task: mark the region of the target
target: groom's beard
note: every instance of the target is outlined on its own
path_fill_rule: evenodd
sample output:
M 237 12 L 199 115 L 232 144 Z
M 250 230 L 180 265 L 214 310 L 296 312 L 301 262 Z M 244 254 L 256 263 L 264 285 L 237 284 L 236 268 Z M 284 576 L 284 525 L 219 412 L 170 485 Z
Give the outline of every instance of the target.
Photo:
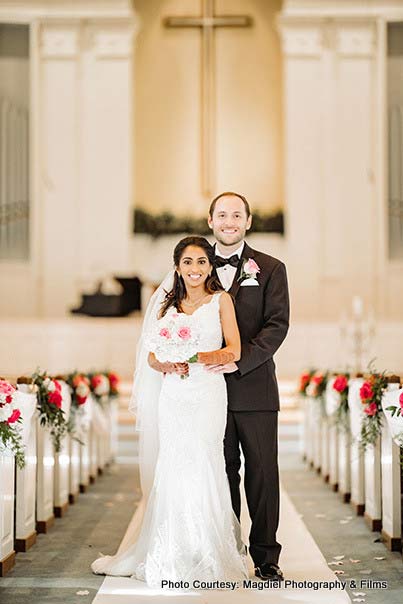
M 220 231 L 213 231 L 214 236 L 216 240 L 222 247 L 227 248 L 232 248 L 236 249 L 243 241 L 245 237 L 246 233 L 246 229 L 237 233 L 232 237 L 223 235 Z

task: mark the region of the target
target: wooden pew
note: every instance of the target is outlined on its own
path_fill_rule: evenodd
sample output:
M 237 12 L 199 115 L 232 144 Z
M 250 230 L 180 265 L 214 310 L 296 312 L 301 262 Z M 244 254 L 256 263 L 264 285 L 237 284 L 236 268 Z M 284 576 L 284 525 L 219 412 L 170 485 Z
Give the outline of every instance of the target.
M 26 464 L 23 469 L 16 467 L 16 475 L 15 544 L 15 551 L 20 552 L 26 552 L 36 541 L 36 523 L 35 510 L 36 502 L 37 444 L 36 440 L 37 434 L 36 428 L 37 416 L 37 395 L 22 377 L 17 380 L 17 391 L 16 395 L 22 416 L 22 435 L 25 448 L 25 456 Z
M 60 518 L 64 516 L 67 511 L 69 504 L 69 496 L 70 450 L 70 438 L 67 433 L 62 440 L 61 445 L 61 450 L 54 454 L 54 513 L 55 517 Z M 71 396 L 70 389 L 67 383 L 63 381 L 60 376 L 55 377 L 60 382 L 62 389 L 62 409 L 65 415 L 65 420 L 68 421 L 70 416 Z
M 364 455 L 360 445 L 361 420 L 363 415 L 362 404 L 359 394 L 359 391 L 364 381 L 361 376 L 357 376 L 349 380 L 349 395 L 348 399 L 350 419 L 351 443 L 351 504 L 357 515 L 363 515 L 365 511 L 365 485 L 364 462 Z
M 383 396 L 382 405 L 385 416 L 382 429 L 381 448 L 382 488 L 382 537 L 386 547 L 392 551 L 402 551 L 402 486 L 403 472 L 400 462 L 401 448 L 394 440 L 393 436 L 403 431 L 403 417 L 392 418 L 387 408 L 391 405 L 399 406 L 399 397 L 403 390 L 400 386 L 400 377 L 392 376 L 389 383 L 387 392 Z

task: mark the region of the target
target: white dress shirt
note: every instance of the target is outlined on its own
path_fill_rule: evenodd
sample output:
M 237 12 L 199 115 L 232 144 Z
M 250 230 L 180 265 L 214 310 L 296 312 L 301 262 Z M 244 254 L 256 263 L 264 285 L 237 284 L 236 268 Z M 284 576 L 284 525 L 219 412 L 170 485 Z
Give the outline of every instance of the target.
M 229 290 L 233 282 L 237 269 L 236 267 L 226 264 L 225 266 L 217 268 L 217 274 L 220 280 L 222 285 L 227 292 Z M 228 258 L 237 253 L 240 259 L 244 246 L 245 242 L 242 242 L 238 249 L 228 255 L 224 255 L 218 252 L 217 244 L 216 247 L 216 256 L 219 256 L 223 258 Z

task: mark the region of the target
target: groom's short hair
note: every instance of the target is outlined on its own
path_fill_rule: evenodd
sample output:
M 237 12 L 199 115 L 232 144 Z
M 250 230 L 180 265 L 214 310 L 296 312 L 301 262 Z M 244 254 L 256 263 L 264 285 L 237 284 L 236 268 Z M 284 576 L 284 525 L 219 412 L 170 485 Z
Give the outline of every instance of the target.
M 248 219 L 251 214 L 251 212 L 249 204 L 247 200 L 244 196 L 240 194 L 235 192 L 228 191 L 220 194 L 213 199 L 210 205 L 209 209 L 209 213 L 210 217 L 212 217 L 217 201 L 222 198 L 228 196 L 234 196 L 239 198 L 243 201 L 245 209 L 247 216 Z

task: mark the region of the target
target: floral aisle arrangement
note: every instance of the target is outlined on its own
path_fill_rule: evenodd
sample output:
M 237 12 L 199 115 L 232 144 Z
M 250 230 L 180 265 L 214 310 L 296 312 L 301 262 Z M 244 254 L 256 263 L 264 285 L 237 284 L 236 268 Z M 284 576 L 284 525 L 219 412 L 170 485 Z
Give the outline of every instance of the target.
M 165 316 L 158 321 L 154 329 L 150 333 L 146 334 L 145 340 L 145 344 L 148 350 L 154 353 L 157 359 L 161 362 L 182 362 L 193 363 L 197 362 L 197 355 L 201 335 L 197 325 L 192 318 L 184 313 L 177 313 L 172 309 L 167 312 Z M 181 375 L 181 379 L 185 379 L 185 375 Z
M 110 382 L 107 375 L 103 372 L 90 372 L 87 377 L 88 377 L 90 384 L 90 389 L 98 403 L 102 405 L 106 404 L 108 400 L 110 393 Z
M 21 421 L 21 413 L 17 406 L 15 398 L 16 388 L 6 380 L 0 379 L 0 448 L 9 449 L 14 453 L 17 465 L 21 470 L 25 465 L 25 453 L 21 433 L 18 429 L 18 425 Z
M 79 408 L 86 403 L 88 396 L 91 391 L 90 386 L 90 382 L 89 378 L 85 375 L 81 373 L 77 372 L 73 372 L 67 376 L 66 380 L 69 385 L 71 389 L 72 397 L 72 407 Z
M 315 372 L 314 370 L 310 370 L 301 374 L 300 378 L 299 379 L 298 389 L 298 393 L 302 395 L 303 396 L 307 396 L 307 387 L 309 386 L 311 378 L 314 374 Z
M 320 371 L 314 372 L 306 389 L 306 394 L 318 402 L 320 406 L 320 411 L 322 416 L 326 416 L 325 405 L 325 399 L 324 395 L 326 390 L 328 378 L 328 372 L 324 373 Z
M 384 372 L 380 374 L 372 370 L 368 377 L 361 387 L 359 393 L 361 401 L 364 406 L 364 417 L 361 426 L 361 439 L 360 446 L 365 450 L 368 445 L 374 445 L 381 432 L 383 414 L 381 402 L 383 394 L 387 387 L 387 379 Z
M 399 397 L 399 406 L 393 405 L 390 406 L 385 409 L 389 411 L 390 411 L 392 416 L 392 417 L 397 416 L 403 416 L 403 392 L 402 392 Z
M 84 443 L 78 438 L 77 433 L 77 417 L 83 414 L 83 409 L 86 402 L 91 391 L 89 378 L 85 375 L 76 371 L 66 376 L 66 383 L 70 386 L 71 396 L 71 403 L 70 416 L 68 424 L 68 431 L 73 434 L 73 438 L 82 444 Z
M 46 372 L 41 373 L 38 369 L 32 376 L 33 383 L 37 386 L 38 392 L 38 409 L 40 416 L 40 425 L 49 427 L 56 453 L 60 452 L 62 439 L 70 429 L 65 417 L 65 414 L 62 408 L 62 402 L 61 385 L 59 381 L 48 376 Z
M 106 374 L 108 378 L 109 382 L 110 392 L 110 396 L 115 397 L 119 395 L 120 377 L 116 372 L 112 372 L 108 371 Z
M 403 392 L 401 392 L 399 396 L 399 405 L 391 405 L 386 407 L 386 411 L 390 411 L 392 418 L 403 418 Z M 403 468 L 403 430 L 401 431 L 392 428 L 392 435 L 396 443 L 400 448 L 400 463 Z
M 328 372 L 324 373 L 319 371 L 315 371 L 310 379 L 310 381 L 307 387 L 306 392 L 307 395 L 315 399 L 323 398 L 323 395 L 326 390 L 327 383 L 328 377 Z
M 340 401 L 335 413 L 335 421 L 337 425 L 342 429 L 347 432 L 349 431 L 349 419 L 348 421 L 349 414 L 348 399 L 349 385 L 349 381 L 350 375 L 347 373 L 338 373 L 335 378 L 332 387 L 335 391 L 339 393 L 340 397 Z

